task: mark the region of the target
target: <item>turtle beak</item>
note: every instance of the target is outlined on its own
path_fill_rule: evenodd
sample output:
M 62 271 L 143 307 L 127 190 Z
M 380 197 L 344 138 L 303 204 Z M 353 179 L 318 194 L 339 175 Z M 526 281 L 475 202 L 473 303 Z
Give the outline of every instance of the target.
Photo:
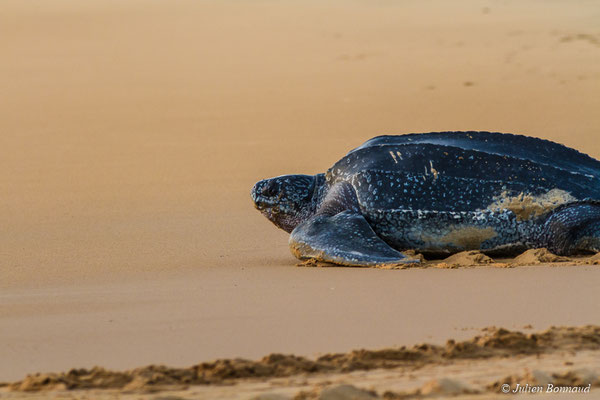
M 255 184 L 251 191 L 251 197 L 253 201 L 256 209 L 263 211 L 269 204 L 267 193 L 271 191 L 270 185 L 268 180 L 261 180 Z
M 254 203 L 255 207 L 256 208 L 260 210 L 261 210 L 261 204 L 259 200 L 260 186 L 261 182 L 257 182 L 253 187 L 251 191 L 251 197 Z
M 260 181 L 256 183 L 252 189 L 251 194 L 252 200 L 254 201 L 256 209 L 262 210 L 268 207 L 273 207 L 281 197 L 280 186 L 278 182 L 274 179 L 266 179 Z

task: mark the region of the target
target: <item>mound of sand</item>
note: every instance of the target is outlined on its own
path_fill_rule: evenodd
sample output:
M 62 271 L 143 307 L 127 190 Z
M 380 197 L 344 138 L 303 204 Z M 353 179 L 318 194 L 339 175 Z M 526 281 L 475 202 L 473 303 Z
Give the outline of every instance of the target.
M 519 265 L 536 265 L 544 263 L 555 262 L 567 262 L 571 260 L 567 257 L 564 257 L 555 255 L 545 248 L 541 248 L 539 249 L 531 249 L 526 251 L 514 259 L 512 263 Z
M 363 390 L 352 385 L 345 384 L 336 386 L 328 387 L 322 390 L 318 398 L 320 400 L 373 400 L 379 398 L 375 392 Z
M 447 258 L 440 263 L 435 265 L 435 267 L 440 268 L 456 268 L 490 264 L 494 262 L 491 258 L 484 254 L 479 251 L 465 251 L 453 255 Z
M 378 399 L 395 400 L 414 398 L 437 397 L 449 396 L 453 397 L 464 394 L 467 395 L 480 393 L 479 391 L 471 388 L 464 383 L 458 380 L 446 378 L 442 378 L 429 381 L 417 389 L 404 392 L 385 391 L 381 397 L 374 391 L 370 390 L 366 390 L 347 384 L 331 386 L 320 389 L 318 388 L 309 392 L 304 391 L 297 394 L 292 400 L 374 400 Z M 271 400 L 271 398 L 257 397 L 251 400 Z M 288 400 L 284 396 L 281 400 Z M 273 400 L 280 400 L 279 398 L 273 398 Z
M 594 265 L 600 265 L 600 253 L 597 253 L 588 259 L 588 263 Z
M 418 389 L 417 394 L 425 396 L 435 396 L 448 395 L 453 396 L 461 394 L 470 394 L 477 393 L 477 391 L 469 387 L 462 382 L 457 380 L 446 378 L 440 378 L 442 379 L 437 379 L 427 382 L 422 388 Z

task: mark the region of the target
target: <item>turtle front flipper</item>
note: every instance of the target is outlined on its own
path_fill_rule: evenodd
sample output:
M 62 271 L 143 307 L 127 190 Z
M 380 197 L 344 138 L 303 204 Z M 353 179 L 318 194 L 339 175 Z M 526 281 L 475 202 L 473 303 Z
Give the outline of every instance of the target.
M 392 248 L 376 235 L 373 230 L 361 214 L 351 211 L 344 211 L 332 216 L 326 215 L 318 215 L 299 225 L 292 231 L 289 242 L 292 253 L 299 259 L 311 259 L 343 265 L 360 267 L 365 266 L 393 265 L 420 262 L 417 260 L 408 258 Z

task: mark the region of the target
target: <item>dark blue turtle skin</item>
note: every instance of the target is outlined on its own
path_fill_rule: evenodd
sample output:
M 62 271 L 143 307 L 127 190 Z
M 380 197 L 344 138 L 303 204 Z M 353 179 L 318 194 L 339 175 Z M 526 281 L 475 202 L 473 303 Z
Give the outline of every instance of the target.
M 575 150 L 550 141 L 519 135 L 485 132 L 432 132 L 434 133 L 380 136 L 369 140 L 335 163 L 326 173 L 314 176 L 290 175 L 260 181 L 253 187 L 252 196 L 257 208 L 275 224 L 291 233 L 290 244 L 293 254 L 302 259 L 310 258 L 350 266 L 361 266 L 415 262 L 400 252 L 407 249 L 414 249 L 427 255 L 442 256 L 466 250 L 481 250 L 490 254 L 511 255 L 530 248 L 546 247 L 559 254 L 600 251 L 600 162 Z

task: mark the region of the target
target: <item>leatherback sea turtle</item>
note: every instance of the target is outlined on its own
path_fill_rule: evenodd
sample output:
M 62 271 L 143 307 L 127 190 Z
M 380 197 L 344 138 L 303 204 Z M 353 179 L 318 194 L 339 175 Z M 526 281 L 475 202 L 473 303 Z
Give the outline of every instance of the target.
M 476 249 L 492 254 L 514 254 L 530 248 L 546 247 L 558 254 L 600 252 L 600 162 L 575 150 L 550 141 L 518 135 L 484 132 L 435 132 L 431 133 L 375 137 L 349 153 L 330 168 L 325 174 L 310 175 L 287 175 L 259 181 L 253 188 L 251 195 L 256 207 L 277 226 L 291 233 L 289 243 L 293 254 L 300 259 L 312 259 L 350 266 L 363 266 L 417 262 L 399 252 L 406 249 L 415 249 L 421 253 L 440 256 Z

